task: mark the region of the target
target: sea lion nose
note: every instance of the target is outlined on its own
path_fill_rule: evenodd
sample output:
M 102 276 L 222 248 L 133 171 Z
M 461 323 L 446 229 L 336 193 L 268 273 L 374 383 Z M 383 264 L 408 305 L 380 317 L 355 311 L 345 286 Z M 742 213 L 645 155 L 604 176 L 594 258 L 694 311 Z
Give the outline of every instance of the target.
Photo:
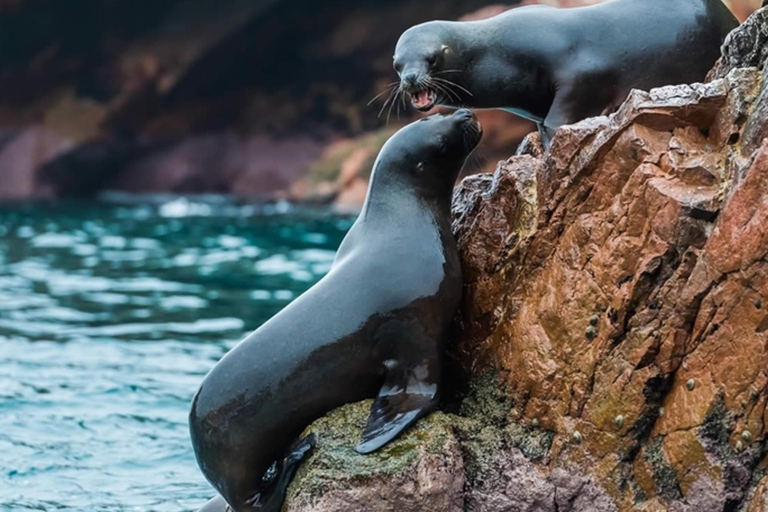
M 460 121 L 465 121 L 476 118 L 471 110 L 464 108 L 462 108 L 457 110 L 454 114 Z
M 417 83 L 418 79 L 418 74 L 414 72 L 410 72 L 406 74 L 403 77 L 404 82 L 408 84 L 409 85 L 414 85 Z

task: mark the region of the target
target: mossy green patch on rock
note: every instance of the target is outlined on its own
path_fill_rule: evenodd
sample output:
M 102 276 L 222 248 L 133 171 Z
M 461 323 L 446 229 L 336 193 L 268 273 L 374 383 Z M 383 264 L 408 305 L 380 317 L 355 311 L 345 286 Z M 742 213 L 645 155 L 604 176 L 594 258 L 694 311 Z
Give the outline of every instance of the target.
M 316 433 L 317 446 L 313 454 L 301 466 L 289 489 L 286 510 L 309 510 L 330 500 L 333 510 L 357 503 L 362 499 L 380 499 L 392 486 L 409 487 L 408 495 L 421 493 L 421 497 L 400 505 L 407 508 L 435 502 L 434 494 L 451 493 L 450 489 L 459 488 L 454 494 L 462 495 L 465 481 L 476 483 L 495 478 L 495 471 L 508 455 L 510 449 L 517 450 L 529 461 L 546 461 L 555 433 L 506 423 L 511 404 L 495 371 L 472 380 L 467 396 L 458 408 L 462 415 L 436 412 L 418 422 L 401 436 L 375 453 L 363 455 L 357 453 L 354 448 L 360 441 L 370 410 L 371 400 L 342 407 L 313 423 L 303 434 Z M 449 499 L 449 506 L 462 506 Z M 445 490 L 434 490 L 442 486 Z
M 489 424 L 501 427 L 507 425 L 507 417 L 513 405 L 509 397 L 506 386 L 497 371 L 489 370 L 482 374 L 474 377 L 470 382 L 468 392 L 459 409 L 459 415 L 465 417 L 478 420 L 485 424 Z
M 700 437 L 704 440 L 707 451 L 716 455 L 721 461 L 731 454 L 730 439 L 735 427 L 735 414 L 727 409 L 725 405 L 725 398 L 720 392 L 715 403 L 707 413 L 703 424 L 699 431 Z
M 456 434 L 459 440 L 464 461 L 464 467 L 469 481 L 473 482 L 479 478 L 483 479 L 485 472 L 494 466 L 494 460 L 502 450 L 503 444 L 502 430 L 496 427 L 486 426 L 474 419 L 457 417 L 453 417 Z
M 398 438 L 373 454 L 361 455 L 354 450 L 359 442 L 369 414 L 371 404 L 369 400 L 340 407 L 312 424 L 303 435 L 313 432 L 317 435 L 317 445 L 311 457 L 302 464 L 288 491 L 288 501 L 295 500 L 307 503 L 331 489 L 347 489 L 401 476 L 413 470 L 419 460 L 432 455 L 442 455 L 446 450 L 446 446 L 455 442 L 450 417 L 438 411 L 421 420 Z
M 651 464 L 656 491 L 658 495 L 668 499 L 680 499 L 682 495 L 675 471 L 665 458 L 663 452 L 664 437 L 658 437 L 645 447 L 645 457 Z
M 503 431 L 504 438 L 508 446 L 512 446 L 519 449 L 528 460 L 537 461 L 544 459 L 548 454 L 555 436 L 555 432 L 535 429 L 528 429 L 516 424 L 510 424 Z
M 465 470 L 470 481 L 478 478 L 482 478 L 485 472 L 494 467 L 496 458 L 509 452 L 510 447 L 519 449 L 526 458 L 532 461 L 540 461 L 546 458 L 551 447 L 554 436 L 554 432 L 532 429 L 528 429 L 516 424 L 509 424 L 502 428 L 484 423 L 475 419 L 454 416 L 450 418 L 462 450 Z

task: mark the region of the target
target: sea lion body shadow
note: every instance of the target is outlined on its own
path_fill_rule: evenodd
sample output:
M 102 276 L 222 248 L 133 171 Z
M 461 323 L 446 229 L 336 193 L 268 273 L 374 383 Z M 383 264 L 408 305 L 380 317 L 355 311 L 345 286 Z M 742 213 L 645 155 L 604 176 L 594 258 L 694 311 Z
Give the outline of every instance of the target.
M 412 27 L 401 36 L 395 51 L 394 66 L 401 79 L 400 86 L 418 110 L 428 111 L 436 104 L 455 107 L 503 109 L 537 122 L 545 144 L 560 126 L 614 111 L 625 100 L 631 89 L 648 90 L 655 87 L 703 81 L 720 55 L 720 48 L 727 34 L 739 24 L 721 0 L 612 0 L 598 5 L 567 9 L 544 6 L 529 6 L 512 9 L 489 19 L 463 22 L 433 21 Z
M 478 143 L 481 131 L 472 113 L 463 109 L 451 116 L 432 116 L 403 128 L 385 144 L 376 162 L 363 211 L 341 244 L 332 268 L 324 278 L 225 355 L 205 379 L 192 404 L 190 431 L 198 462 L 205 475 L 221 495 L 204 507 L 205 511 L 222 511 L 228 503 L 236 511 L 279 512 L 287 487 L 297 467 L 315 445 L 314 435 L 294 442 L 315 419 L 344 404 L 376 397 L 358 451 L 365 454 L 377 450 L 436 407 L 440 380 L 442 343 L 461 299 L 462 285 L 459 259 L 450 224 L 450 205 L 453 185 L 467 156 Z

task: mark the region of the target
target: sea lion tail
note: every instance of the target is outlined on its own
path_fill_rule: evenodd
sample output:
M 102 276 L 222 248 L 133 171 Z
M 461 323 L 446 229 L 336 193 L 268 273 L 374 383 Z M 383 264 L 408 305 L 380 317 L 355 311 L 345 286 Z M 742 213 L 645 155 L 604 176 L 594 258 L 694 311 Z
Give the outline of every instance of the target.
M 268 488 L 261 492 L 248 502 L 251 511 L 256 512 L 280 512 L 286 495 L 287 489 L 291 482 L 299 466 L 312 452 L 316 445 L 317 439 L 314 433 L 309 435 L 293 444 L 282 461 L 280 461 L 278 468 L 278 473 L 275 479 Z

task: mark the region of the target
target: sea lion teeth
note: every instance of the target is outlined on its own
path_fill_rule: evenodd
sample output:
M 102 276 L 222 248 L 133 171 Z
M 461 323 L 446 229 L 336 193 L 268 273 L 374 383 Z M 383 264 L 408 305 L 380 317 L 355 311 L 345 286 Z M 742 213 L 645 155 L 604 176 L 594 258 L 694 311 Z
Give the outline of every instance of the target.
M 420 110 L 427 110 L 433 107 L 436 101 L 437 96 L 433 90 L 429 89 L 423 89 L 411 95 L 412 101 L 414 107 Z

